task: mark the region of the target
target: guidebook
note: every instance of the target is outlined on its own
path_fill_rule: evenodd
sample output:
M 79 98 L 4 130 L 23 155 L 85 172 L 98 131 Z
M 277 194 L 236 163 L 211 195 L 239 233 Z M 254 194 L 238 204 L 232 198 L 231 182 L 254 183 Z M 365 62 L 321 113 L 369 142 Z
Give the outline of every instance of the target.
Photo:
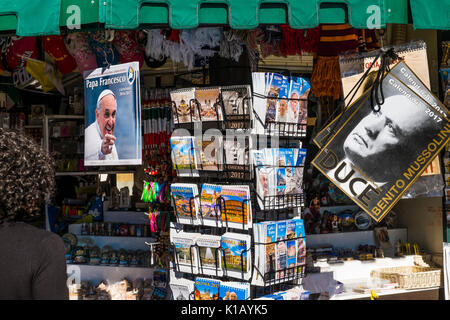
M 171 229 L 170 234 L 170 242 L 174 245 L 175 249 L 175 260 L 174 262 L 175 266 L 174 270 L 181 272 L 198 274 L 198 256 L 197 249 L 195 245 L 196 240 L 201 234 L 182 232 L 184 231 L 177 232 Z
M 266 73 L 266 85 L 267 91 L 266 98 L 267 96 L 266 103 L 266 113 L 265 124 L 267 127 L 271 123 L 275 122 L 276 118 L 277 108 L 279 95 L 282 90 L 283 84 L 285 77 L 281 75 L 273 73 Z
M 222 221 L 220 213 L 220 207 L 219 198 L 221 194 L 221 186 L 213 184 L 203 184 L 202 187 L 200 199 L 200 204 L 202 221 L 200 222 L 204 225 L 209 226 L 222 227 Z
M 286 253 L 287 255 L 286 241 L 280 241 L 286 239 L 286 228 L 287 224 L 286 221 L 278 221 L 277 224 L 277 233 L 276 242 L 277 240 L 276 247 L 276 274 L 275 279 L 282 279 L 286 277 Z
M 221 239 L 221 246 L 223 253 L 222 268 L 225 276 L 236 278 L 243 280 L 249 280 L 251 273 L 251 262 L 252 260 L 250 247 L 251 245 L 251 236 L 249 235 L 226 232 Z
M 175 209 L 175 213 L 177 217 L 177 222 L 184 224 L 190 224 L 194 225 L 198 224 L 199 208 L 198 189 L 196 184 L 177 183 L 173 183 L 170 187 L 172 198 L 172 205 Z
M 178 124 L 194 122 L 199 121 L 198 110 L 195 103 L 195 88 L 184 88 L 182 89 L 174 90 L 170 92 L 171 99 L 172 103 L 172 108 L 173 120 L 174 124 Z
M 221 243 L 221 237 L 217 236 L 204 234 L 196 239 L 196 243 L 198 247 L 199 261 L 199 269 L 201 274 L 204 274 L 218 276 L 222 276 L 221 259 L 220 247 Z

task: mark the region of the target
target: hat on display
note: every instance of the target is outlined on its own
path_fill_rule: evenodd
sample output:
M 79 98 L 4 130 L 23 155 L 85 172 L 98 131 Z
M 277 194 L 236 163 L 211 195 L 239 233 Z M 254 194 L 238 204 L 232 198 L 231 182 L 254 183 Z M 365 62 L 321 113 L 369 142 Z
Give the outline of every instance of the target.
M 72 57 L 67 49 L 62 36 L 59 35 L 43 36 L 42 39 L 42 43 L 44 51 L 54 60 L 57 68 L 63 74 L 67 74 L 73 71 L 77 68 L 77 64 L 76 60 Z

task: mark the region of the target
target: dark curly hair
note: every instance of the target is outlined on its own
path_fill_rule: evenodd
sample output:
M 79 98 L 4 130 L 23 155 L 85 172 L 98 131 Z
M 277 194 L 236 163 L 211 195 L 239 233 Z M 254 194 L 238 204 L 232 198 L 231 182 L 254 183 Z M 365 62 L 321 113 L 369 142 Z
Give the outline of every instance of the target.
M 46 151 L 30 138 L 21 133 L 0 128 L 0 223 L 6 220 L 19 220 L 29 216 L 37 216 L 40 212 L 40 207 L 45 200 L 49 201 L 53 196 L 55 189 L 55 176 L 54 161 Z

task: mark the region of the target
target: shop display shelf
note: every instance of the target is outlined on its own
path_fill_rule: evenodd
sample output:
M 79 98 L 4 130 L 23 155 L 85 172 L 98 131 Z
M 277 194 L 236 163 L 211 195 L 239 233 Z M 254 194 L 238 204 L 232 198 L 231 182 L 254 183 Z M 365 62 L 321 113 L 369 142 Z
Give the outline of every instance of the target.
M 306 239 L 307 247 L 310 248 L 318 247 L 326 245 L 332 245 L 337 248 L 348 248 L 354 250 L 360 245 L 375 245 L 374 230 L 368 230 L 366 231 L 359 231 L 345 232 L 321 234 L 307 234 Z M 393 249 L 395 245 L 400 239 L 404 244 L 407 240 L 407 228 L 398 228 L 396 229 L 388 229 L 389 239 Z
M 67 264 L 67 273 L 69 278 L 80 277 L 82 281 L 90 281 L 95 282 L 106 281 L 112 283 L 120 281 L 125 278 L 131 281 L 138 279 L 152 279 L 154 268 L 147 267 L 121 266 L 123 267 L 115 266 L 107 266 L 83 264 Z

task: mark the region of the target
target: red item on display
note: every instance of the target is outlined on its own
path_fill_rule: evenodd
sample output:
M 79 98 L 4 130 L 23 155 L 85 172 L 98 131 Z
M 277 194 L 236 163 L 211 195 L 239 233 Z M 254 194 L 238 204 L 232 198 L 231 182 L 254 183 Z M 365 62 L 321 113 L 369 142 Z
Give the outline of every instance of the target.
M 20 38 L 13 39 L 10 45 L 6 50 L 5 55 L 5 59 L 4 63 L 6 63 L 5 67 L 10 71 L 12 71 L 23 68 L 25 67 L 26 61 L 23 57 L 31 58 L 35 59 L 39 59 L 39 56 L 37 46 L 37 37 L 22 37 Z
M 80 32 L 73 32 L 75 33 L 70 33 L 66 36 L 65 41 L 66 47 L 68 51 L 74 58 L 77 64 L 79 71 L 82 72 L 89 70 L 96 69 L 97 65 L 96 57 L 93 51 L 89 45 L 87 41 L 87 34 Z
M 63 74 L 67 74 L 73 71 L 77 68 L 77 64 L 74 58 L 70 54 L 65 45 L 63 36 L 58 35 L 54 35 L 50 36 L 46 36 L 42 37 L 42 43 L 44 51 L 48 54 L 53 58 L 59 71 Z
M 136 39 L 136 31 L 128 31 L 130 30 L 125 31 L 121 30 L 122 31 L 116 31 L 113 43 L 119 55 L 119 59 L 121 63 L 126 63 L 136 61 L 138 61 L 141 69 L 144 62 L 144 57 L 142 49 L 139 45 Z

